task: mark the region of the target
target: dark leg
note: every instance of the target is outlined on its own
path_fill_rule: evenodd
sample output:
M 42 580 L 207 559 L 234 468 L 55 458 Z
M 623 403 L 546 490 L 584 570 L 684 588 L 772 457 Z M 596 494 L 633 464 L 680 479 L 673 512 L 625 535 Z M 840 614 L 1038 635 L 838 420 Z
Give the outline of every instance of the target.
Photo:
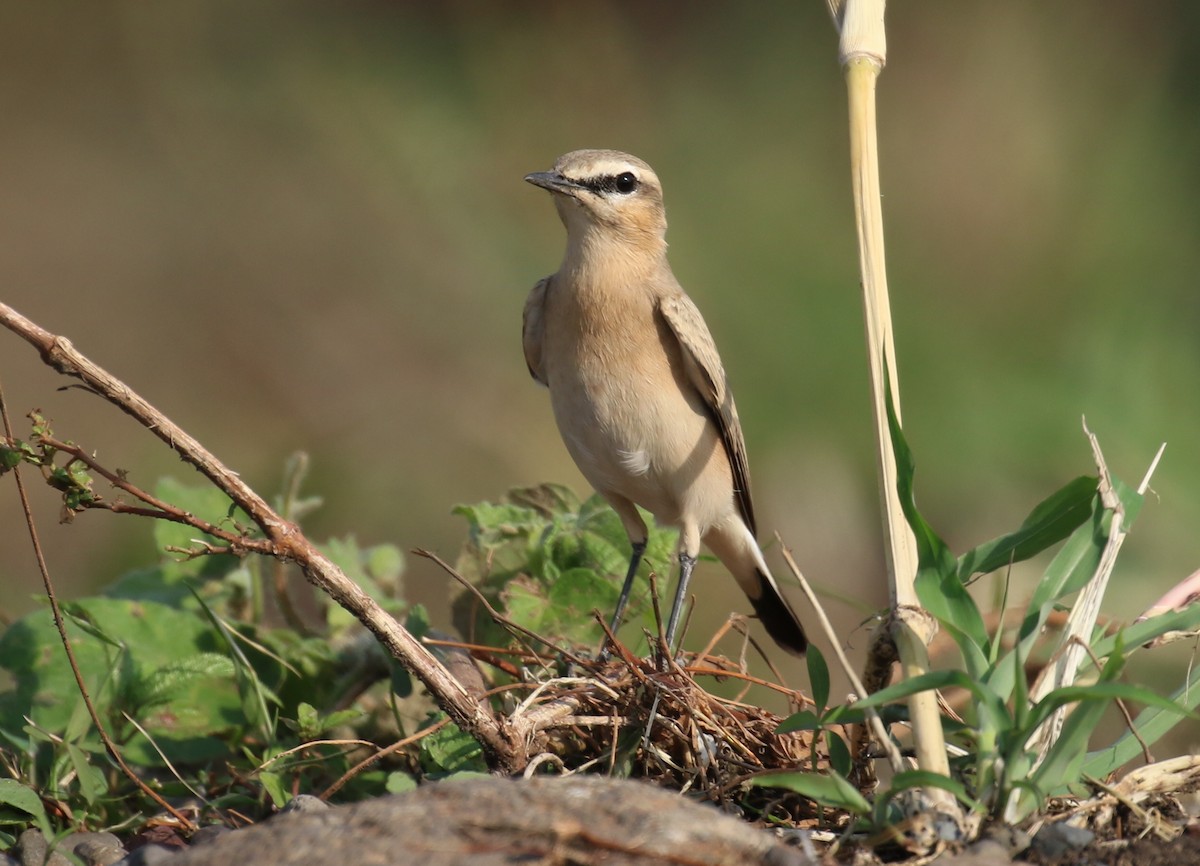
M 668 621 L 665 634 L 668 653 L 674 653 L 674 637 L 685 602 L 687 595 L 687 589 L 697 558 L 686 553 L 680 553 L 679 557 L 680 567 L 680 574 L 677 588 L 673 604 Z
M 610 630 L 614 635 L 620 626 L 638 568 L 646 547 L 646 541 L 632 542 L 632 554 L 629 566 L 610 624 Z M 609 643 L 606 639 L 598 657 L 601 662 L 607 661 L 610 651 Z

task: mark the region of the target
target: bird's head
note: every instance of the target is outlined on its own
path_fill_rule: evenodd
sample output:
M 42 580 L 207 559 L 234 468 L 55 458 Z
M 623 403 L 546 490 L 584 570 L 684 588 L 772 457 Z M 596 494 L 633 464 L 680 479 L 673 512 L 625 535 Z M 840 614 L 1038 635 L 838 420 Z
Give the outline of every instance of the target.
M 609 150 L 577 150 L 561 156 L 550 171 L 530 173 L 525 180 L 552 193 L 558 212 L 571 237 L 578 240 L 597 233 L 627 243 L 645 242 L 660 246 L 667 230 L 661 185 L 656 174 L 644 161 L 625 153 Z

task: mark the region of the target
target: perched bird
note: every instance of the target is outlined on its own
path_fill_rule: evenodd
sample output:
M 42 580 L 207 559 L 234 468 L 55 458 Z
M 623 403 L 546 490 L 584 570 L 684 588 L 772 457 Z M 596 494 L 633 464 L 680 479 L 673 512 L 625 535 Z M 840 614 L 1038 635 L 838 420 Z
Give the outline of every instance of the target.
M 613 618 L 613 631 L 618 627 L 649 535 L 635 504 L 647 509 L 659 522 L 679 527 L 680 578 L 665 633 L 670 650 L 701 542 L 731 571 L 772 638 L 787 651 L 802 655 L 808 647 L 804 629 L 770 573 L 757 544 L 743 434 L 716 345 L 696 305 L 679 286 L 666 259 L 666 222 L 661 183 L 649 165 L 629 154 L 608 150 L 579 150 L 560 157 L 551 171 L 528 174 L 525 180 L 550 192 L 567 233 L 566 253 L 558 272 L 539 281 L 528 297 L 523 316 L 523 351 L 533 379 L 548 387 L 555 418 L 565 444 L 582 473 L 617 513 L 631 541 L 633 554 Z

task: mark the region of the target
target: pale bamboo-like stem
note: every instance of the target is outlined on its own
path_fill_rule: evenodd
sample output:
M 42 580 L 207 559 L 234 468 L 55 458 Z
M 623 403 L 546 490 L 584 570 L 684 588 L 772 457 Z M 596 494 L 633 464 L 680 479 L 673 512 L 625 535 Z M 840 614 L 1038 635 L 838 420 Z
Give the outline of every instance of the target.
M 890 395 L 898 423 L 901 418 L 899 387 L 885 267 L 874 86 L 886 60 L 883 0 L 827 0 L 840 36 L 839 57 L 845 71 L 849 109 L 851 170 L 875 425 L 881 502 L 890 595 L 893 608 L 891 631 L 905 678 L 928 671 L 927 642 L 932 638 L 931 619 L 921 611 L 914 584 L 918 562 L 915 539 L 902 511 L 897 491 L 897 471 L 888 422 L 887 401 Z M 947 776 L 949 767 L 935 693 L 923 691 L 908 698 L 918 767 Z M 945 791 L 930 789 L 927 795 L 948 809 L 956 808 L 952 797 Z

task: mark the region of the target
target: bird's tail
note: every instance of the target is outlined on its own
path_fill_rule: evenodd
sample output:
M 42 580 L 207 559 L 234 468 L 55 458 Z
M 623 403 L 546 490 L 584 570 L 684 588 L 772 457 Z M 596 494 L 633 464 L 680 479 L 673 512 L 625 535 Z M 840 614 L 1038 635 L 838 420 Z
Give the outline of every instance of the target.
M 783 649 L 798 656 L 804 655 L 807 649 L 808 643 L 805 631 L 796 614 L 785 597 L 781 593 L 770 575 L 760 570 L 756 573 L 759 581 L 759 597 L 748 596 L 758 617 L 773 640 Z
M 797 615 L 780 590 L 766 565 L 753 534 L 739 517 L 709 530 L 703 541 L 733 575 L 747 596 L 771 638 L 784 650 L 795 655 L 802 655 L 807 651 L 808 642 L 804 629 Z

